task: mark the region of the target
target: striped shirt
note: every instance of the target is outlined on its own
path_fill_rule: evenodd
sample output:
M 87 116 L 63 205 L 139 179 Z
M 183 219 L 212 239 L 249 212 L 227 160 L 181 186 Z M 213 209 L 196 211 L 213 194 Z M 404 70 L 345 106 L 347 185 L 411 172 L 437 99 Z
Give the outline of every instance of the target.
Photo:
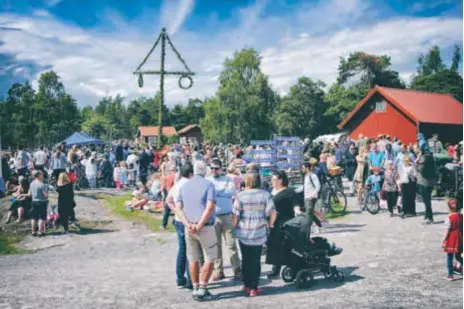
M 235 235 L 242 244 L 253 246 L 259 246 L 266 243 L 268 234 L 268 224 L 266 218 L 270 216 L 275 210 L 275 208 L 271 194 L 261 189 L 251 189 L 239 193 L 234 203 L 232 213 L 238 217 L 238 225 L 235 230 Z

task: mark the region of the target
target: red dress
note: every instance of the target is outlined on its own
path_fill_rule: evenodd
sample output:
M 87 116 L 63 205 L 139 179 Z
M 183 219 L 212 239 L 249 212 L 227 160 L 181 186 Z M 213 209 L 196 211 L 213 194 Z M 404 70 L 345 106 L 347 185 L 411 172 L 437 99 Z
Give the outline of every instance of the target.
M 443 243 L 442 247 L 446 253 L 462 253 L 463 236 L 462 238 L 463 230 L 463 215 L 460 213 L 453 213 L 448 216 L 449 224 L 449 230 L 447 235 Z

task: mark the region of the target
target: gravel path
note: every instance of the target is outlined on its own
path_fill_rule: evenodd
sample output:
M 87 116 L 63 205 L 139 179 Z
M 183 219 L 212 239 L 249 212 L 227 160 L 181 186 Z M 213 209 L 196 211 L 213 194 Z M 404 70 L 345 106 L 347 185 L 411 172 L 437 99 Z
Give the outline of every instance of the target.
M 262 276 L 263 296 L 252 299 L 246 298 L 239 292 L 240 284 L 228 279 L 211 286 L 211 291 L 220 299 L 206 303 L 194 303 L 188 291 L 175 289 L 175 257 L 177 243 L 175 233 L 154 233 L 139 225 L 123 221 L 113 216 L 96 200 L 85 197 L 78 197 L 77 217 L 97 221 L 95 230 L 85 235 L 74 234 L 49 236 L 41 239 L 26 238 L 22 246 L 39 250 L 36 254 L 17 255 L 0 257 L 0 308 L 193 308 L 308 308 L 462 308 L 462 279 L 451 282 L 445 281 L 445 255 L 440 247 L 444 231 L 442 222 L 446 217 L 446 204 L 442 201 L 433 201 L 437 224 L 429 226 L 422 225 L 422 217 L 417 217 L 403 220 L 399 217 L 389 218 L 385 212 L 374 215 L 359 212 L 350 199 L 352 213 L 347 217 L 331 221 L 322 234 L 344 249 L 343 254 L 333 259 L 333 263 L 341 268 L 346 274 L 345 282 L 337 283 L 320 278 L 310 290 L 296 290 L 292 284 L 287 285 L 280 280 L 269 281 Z M 263 274 L 270 270 L 267 265 L 263 265 Z M 422 212 L 424 207 L 420 204 L 417 209 Z M 230 269 L 226 269 L 226 274 L 231 275 Z

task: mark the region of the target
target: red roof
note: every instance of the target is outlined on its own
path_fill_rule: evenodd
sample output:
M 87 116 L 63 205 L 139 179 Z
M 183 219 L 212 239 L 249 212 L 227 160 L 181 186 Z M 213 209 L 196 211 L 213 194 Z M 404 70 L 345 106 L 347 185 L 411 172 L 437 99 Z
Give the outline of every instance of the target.
M 159 134 L 159 126 L 140 126 L 138 129 L 140 133 L 140 135 L 145 136 L 158 136 Z M 176 134 L 177 133 L 175 128 L 171 126 L 163 126 L 163 135 L 166 136 L 172 136 Z
M 415 122 L 416 124 L 423 123 L 452 124 L 463 125 L 463 105 L 450 95 L 412 90 L 389 88 L 385 87 L 375 86 L 367 95 L 343 121 L 338 128 L 343 128 L 351 119 L 369 100 L 375 93 L 379 93 Z
M 177 133 L 180 135 L 186 133 L 195 128 L 200 127 L 196 124 L 190 124 L 183 128 Z

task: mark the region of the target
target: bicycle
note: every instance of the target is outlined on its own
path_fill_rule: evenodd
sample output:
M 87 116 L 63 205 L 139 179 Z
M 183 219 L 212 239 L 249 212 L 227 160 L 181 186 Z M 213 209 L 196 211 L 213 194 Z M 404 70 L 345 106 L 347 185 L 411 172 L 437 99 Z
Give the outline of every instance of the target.
M 346 212 L 347 204 L 347 198 L 344 192 L 338 186 L 334 186 L 329 180 L 328 182 L 322 186 L 321 190 L 327 190 L 324 195 L 327 194 L 323 198 L 324 208 L 326 208 L 326 213 L 330 212 L 334 214 L 340 214 Z
M 358 200 L 358 203 L 360 207 L 361 211 L 367 210 L 368 212 L 372 214 L 376 214 L 379 212 L 380 208 L 380 200 L 376 191 L 373 191 L 372 188 L 373 184 L 366 184 L 363 190 L 362 191 L 360 200 Z

